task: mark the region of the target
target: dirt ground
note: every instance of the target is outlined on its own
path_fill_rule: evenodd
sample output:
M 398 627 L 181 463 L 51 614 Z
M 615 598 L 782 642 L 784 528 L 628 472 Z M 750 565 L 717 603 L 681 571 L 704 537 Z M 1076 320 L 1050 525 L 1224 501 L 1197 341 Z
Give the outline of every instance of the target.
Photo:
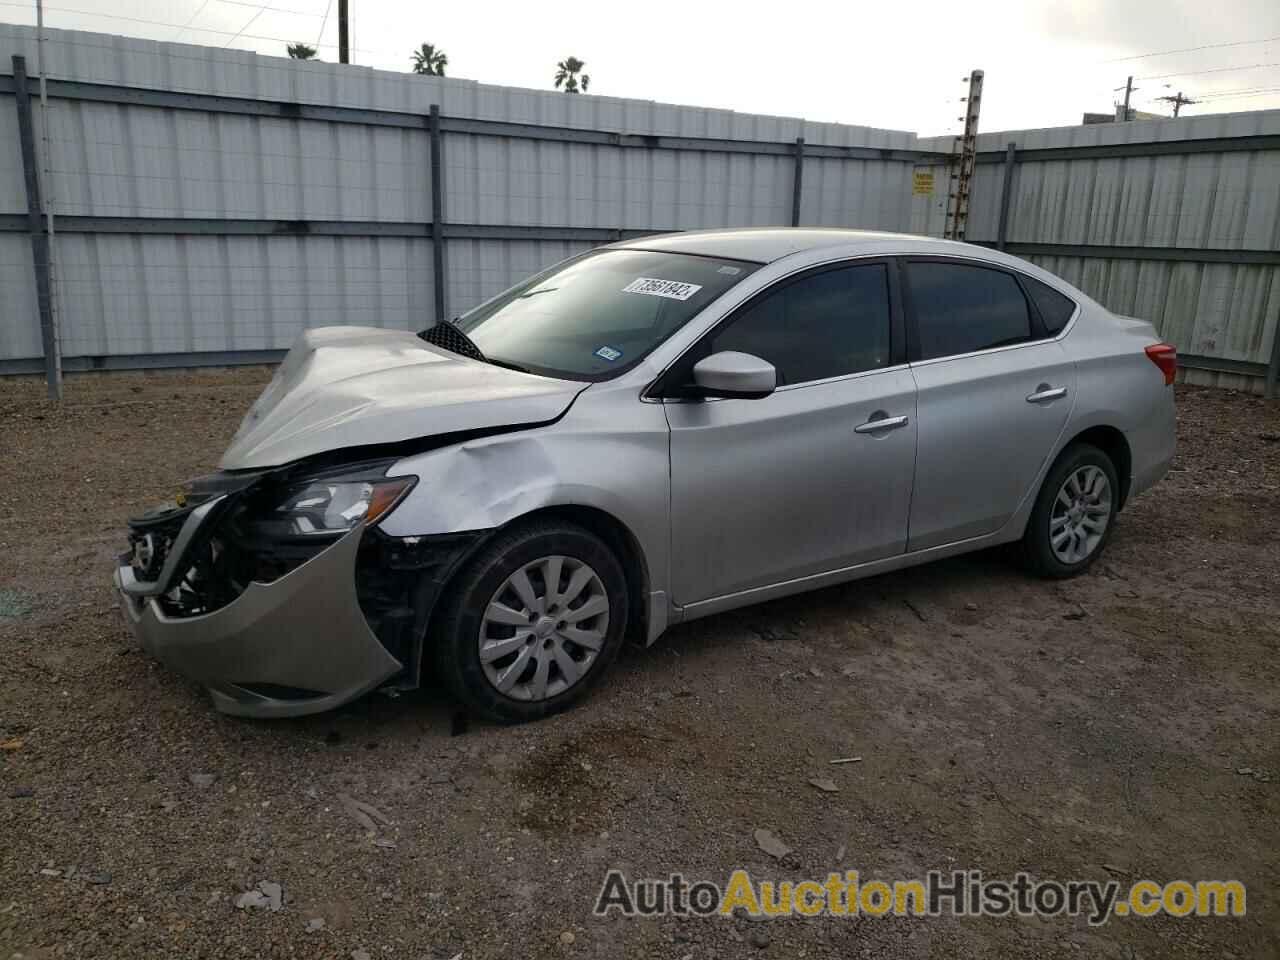
M 521 728 L 476 727 L 451 737 L 450 712 L 437 693 L 369 698 L 338 713 L 293 721 L 251 722 L 216 715 L 200 690 L 143 656 L 124 629 L 108 580 L 126 516 L 169 495 L 177 481 L 209 470 L 267 374 L 250 371 L 71 378 L 62 408 L 45 403 L 39 382 L 0 381 L 0 957 L 618 958 L 857 957 L 1277 957 L 1280 934 L 1280 403 L 1211 390 L 1179 389 L 1180 454 L 1168 478 L 1125 509 L 1107 554 L 1087 576 L 1060 584 L 1029 579 L 992 554 L 973 555 L 676 627 L 650 650 L 628 650 L 596 696 L 565 716 Z M 856 868 L 864 878 L 914 878 L 933 868 L 1104 880 L 1238 878 L 1249 886 L 1247 918 L 1114 920 L 1093 929 L 1082 919 L 593 919 L 591 908 L 608 867 L 634 878 L 676 873 L 723 882 L 737 866 L 779 880 Z M 237 909 L 234 900 L 264 880 L 282 885 L 282 910 Z M 795 850 L 781 864 L 756 846 L 754 830 L 769 828 Z M 364 831 L 338 795 L 370 804 L 390 821 Z M 830 777 L 839 790 L 820 792 L 808 779 Z

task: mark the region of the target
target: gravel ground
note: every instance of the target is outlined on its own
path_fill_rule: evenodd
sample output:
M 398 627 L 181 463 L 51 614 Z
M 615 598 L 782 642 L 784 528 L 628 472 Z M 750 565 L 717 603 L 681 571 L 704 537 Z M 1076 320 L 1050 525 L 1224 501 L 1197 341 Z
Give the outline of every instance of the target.
M 201 691 L 141 655 L 125 631 L 108 583 L 125 516 L 170 493 L 176 481 L 209 470 L 267 374 L 244 371 L 72 378 L 60 409 L 30 380 L 0 384 L 0 957 L 724 957 L 1276 957 L 1280 950 L 1280 666 L 1280 403 L 1208 390 L 1179 389 L 1180 452 L 1172 474 L 1125 510 L 1107 555 L 1087 576 L 1063 583 L 1033 581 L 986 553 L 801 596 L 675 628 L 651 649 L 627 651 L 598 695 L 572 713 L 523 728 L 478 727 L 451 737 L 449 710 L 432 691 L 395 700 L 376 695 L 333 715 L 259 724 L 215 715 Z M 1103 879 L 1239 878 L 1250 887 L 1247 918 L 1118 920 L 1094 929 L 1082 919 L 830 919 L 777 921 L 592 918 L 591 905 L 609 866 L 640 876 L 726 877 L 737 866 L 780 879 L 857 868 L 864 877 L 916 877 L 933 868 Z M 752 834 L 767 827 L 795 850 L 782 864 L 760 851 Z M 342 797 L 368 804 L 386 818 L 364 830 Z M 236 909 L 235 900 L 255 888 L 282 908 Z M 815 790 L 812 777 L 834 779 L 837 792 Z

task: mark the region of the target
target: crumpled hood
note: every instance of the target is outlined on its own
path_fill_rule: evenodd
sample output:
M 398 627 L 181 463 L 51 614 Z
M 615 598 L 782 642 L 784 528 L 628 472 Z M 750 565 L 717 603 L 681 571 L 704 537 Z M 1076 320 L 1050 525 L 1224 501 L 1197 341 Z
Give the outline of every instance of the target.
M 274 467 L 311 455 L 347 447 L 396 442 L 457 432 L 554 421 L 588 384 L 526 374 L 452 354 L 425 343 L 412 332 L 349 326 L 337 326 L 306 330 L 285 357 L 272 380 L 247 413 L 219 464 L 225 470 Z

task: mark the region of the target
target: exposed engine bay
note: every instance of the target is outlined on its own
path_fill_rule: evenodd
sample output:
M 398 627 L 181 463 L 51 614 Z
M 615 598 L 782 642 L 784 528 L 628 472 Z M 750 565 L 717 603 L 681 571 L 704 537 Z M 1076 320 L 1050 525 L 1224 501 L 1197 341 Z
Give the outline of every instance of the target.
M 129 551 L 119 559 L 131 568 L 137 584 L 163 587 L 153 598 L 164 616 L 175 621 L 204 617 L 228 607 L 253 584 L 274 584 L 336 543 L 369 515 L 370 508 L 387 510 L 414 485 L 412 478 L 384 478 L 393 457 L 319 469 L 315 463 L 267 471 L 214 474 L 191 482 L 178 496 L 178 502 L 129 520 Z M 360 610 L 377 640 L 402 668 L 388 683 L 400 689 L 417 687 L 423 639 L 430 612 L 450 572 L 481 535 L 468 533 L 431 537 L 392 538 L 373 526 L 365 526 L 357 549 L 354 576 Z

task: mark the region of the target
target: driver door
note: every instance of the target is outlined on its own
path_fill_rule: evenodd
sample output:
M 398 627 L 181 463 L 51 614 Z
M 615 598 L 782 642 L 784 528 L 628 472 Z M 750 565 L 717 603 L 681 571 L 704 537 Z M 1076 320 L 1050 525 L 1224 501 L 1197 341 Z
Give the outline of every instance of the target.
M 723 350 L 743 351 L 771 362 L 778 371 L 778 388 L 763 399 L 670 399 L 664 404 L 671 432 L 672 593 L 676 604 L 685 605 L 899 554 L 905 550 L 916 446 L 915 383 L 905 364 L 900 309 L 891 291 L 891 263 L 861 260 L 806 272 L 769 287 L 710 332 L 672 371 L 676 383 L 687 383 L 696 360 Z

